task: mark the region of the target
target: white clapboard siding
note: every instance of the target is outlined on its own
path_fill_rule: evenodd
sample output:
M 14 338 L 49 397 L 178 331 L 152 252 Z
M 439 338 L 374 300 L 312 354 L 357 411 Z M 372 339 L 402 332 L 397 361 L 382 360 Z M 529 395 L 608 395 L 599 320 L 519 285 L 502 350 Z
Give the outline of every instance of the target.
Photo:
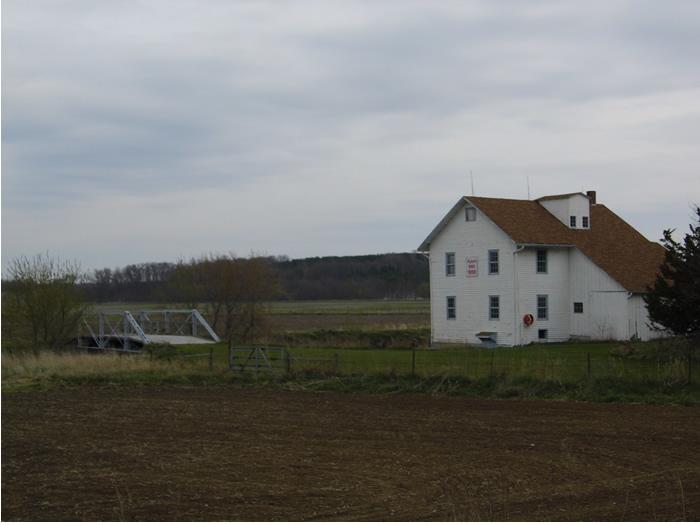
M 482 213 L 477 211 L 476 221 L 467 222 L 463 211 L 453 217 L 430 246 L 430 272 L 432 335 L 433 342 L 456 342 L 479 343 L 476 333 L 483 331 L 497 332 L 498 344 L 513 344 L 513 252 L 516 247 L 507 235 Z M 491 248 L 499 250 L 499 274 L 489 276 L 488 253 Z M 489 295 L 498 295 L 500 299 L 500 320 L 489 320 Z M 445 274 L 445 255 L 448 251 L 456 254 L 456 275 L 448 278 Z M 455 296 L 457 303 L 457 319 L 447 321 L 446 301 L 447 296 Z M 468 257 L 478 258 L 478 277 L 467 277 L 466 261 Z
M 539 330 L 544 329 L 548 330 L 547 341 L 563 341 L 568 340 L 570 335 L 569 294 L 569 265 L 568 248 L 547 248 L 547 273 L 537 273 L 536 258 L 537 248 L 527 248 L 516 255 L 518 273 L 517 277 L 518 291 L 519 316 L 518 321 L 519 326 L 515 344 L 527 344 L 538 340 Z M 537 319 L 537 295 L 548 295 L 548 318 L 544 320 Z M 528 313 L 533 315 L 535 322 L 527 328 L 522 321 L 522 317 Z

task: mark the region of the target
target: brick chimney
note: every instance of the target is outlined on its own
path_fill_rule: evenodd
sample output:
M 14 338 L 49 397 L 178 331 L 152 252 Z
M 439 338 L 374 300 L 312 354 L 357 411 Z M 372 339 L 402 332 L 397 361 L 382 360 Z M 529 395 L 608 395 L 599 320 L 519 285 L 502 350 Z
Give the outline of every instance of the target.
M 596 203 L 596 191 L 590 190 L 586 192 L 586 193 L 589 199 L 591 205 L 595 205 Z

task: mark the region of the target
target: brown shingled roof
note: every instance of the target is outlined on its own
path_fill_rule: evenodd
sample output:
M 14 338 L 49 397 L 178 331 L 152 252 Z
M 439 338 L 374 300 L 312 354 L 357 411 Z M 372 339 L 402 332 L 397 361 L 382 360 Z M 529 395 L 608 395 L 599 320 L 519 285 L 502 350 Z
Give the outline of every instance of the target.
M 566 245 L 576 247 L 616 281 L 630 292 L 644 292 L 654 281 L 665 255 L 664 248 L 657 243 L 648 240 L 622 219 L 602 204 L 591 205 L 590 230 L 574 230 L 567 227 L 536 201 L 477 197 L 464 197 L 484 213 L 514 241 L 519 244 Z M 424 246 L 436 233 L 442 222 L 425 241 Z

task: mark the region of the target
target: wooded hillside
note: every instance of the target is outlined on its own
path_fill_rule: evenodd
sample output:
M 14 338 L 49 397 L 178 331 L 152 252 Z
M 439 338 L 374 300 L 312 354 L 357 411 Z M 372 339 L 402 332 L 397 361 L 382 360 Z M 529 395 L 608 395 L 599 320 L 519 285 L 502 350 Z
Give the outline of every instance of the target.
M 278 281 L 280 291 L 277 299 L 301 300 L 411 298 L 428 296 L 428 261 L 422 255 L 411 253 L 392 253 L 386 254 L 355 256 L 337 256 L 290 259 L 285 256 L 270 257 L 266 259 Z M 176 269 L 195 262 L 169 263 L 168 262 L 134 264 L 115 269 L 105 268 L 93 271 L 82 286 L 89 301 L 100 302 L 114 301 L 127 302 L 181 302 L 181 292 L 173 281 Z

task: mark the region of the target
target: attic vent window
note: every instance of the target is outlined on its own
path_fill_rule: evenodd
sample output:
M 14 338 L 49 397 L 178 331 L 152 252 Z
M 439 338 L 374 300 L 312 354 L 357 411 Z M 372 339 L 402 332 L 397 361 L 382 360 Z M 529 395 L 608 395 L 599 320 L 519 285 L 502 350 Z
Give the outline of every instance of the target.
M 465 218 L 467 222 L 472 222 L 476 220 L 476 208 L 472 207 L 473 206 L 469 206 L 465 208 Z
M 576 216 L 570 216 L 570 226 L 573 228 L 577 227 L 576 226 Z
M 582 219 L 582 227 L 585 228 L 589 228 L 589 217 L 585 216 L 583 216 Z

